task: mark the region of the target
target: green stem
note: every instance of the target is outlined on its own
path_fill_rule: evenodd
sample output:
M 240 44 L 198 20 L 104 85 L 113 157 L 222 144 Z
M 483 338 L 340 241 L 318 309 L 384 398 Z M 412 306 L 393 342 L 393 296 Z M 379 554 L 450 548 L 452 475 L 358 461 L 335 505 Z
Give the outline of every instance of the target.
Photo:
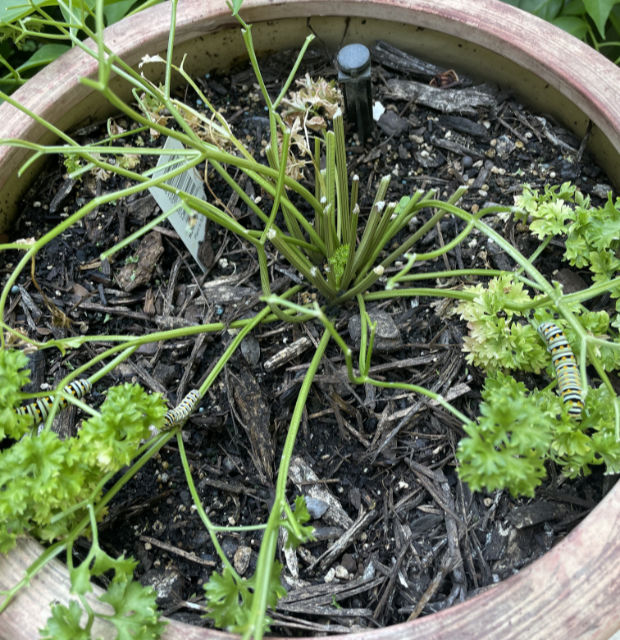
M 174 48 L 176 25 L 177 0 L 171 0 L 170 6 L 171 10 L 170 26 L 167 50 L 167 54 L 165 70 L 164 92 L 166 97 L 170 100 L 171 82 L 171 78 L 172 60 Z
M 203 507 L 193 479 L 185 448 L 181 431 L 177 431 L 177 441 L 179 453 L 187 484 L 198 514 L 204 525 L 209 535 L 216 552 L 224 566 L 239 580 L 241 580 L 232 564 L 228 559 L 217 538 L 216 532 L 216 528 L 212 523 L 205 511 Z
M 264 632 L 267 604 L 270 591 L 269 587 L 279 532 L 281 514 L 286 503 L 286 487 L 291 460 L 297 435 L 311 387 L 313 381 L 330 339 L 330 334 L 325 331 L 317 347 L 303 381 L 296 403 L 288 430 L 282 454 L 276 482 L 274 501 L 266 526 L 258 556 L 255 577 L 255 588 L 247 631 L 243 635 L 244 640 L 254 639 L 260 640 Z

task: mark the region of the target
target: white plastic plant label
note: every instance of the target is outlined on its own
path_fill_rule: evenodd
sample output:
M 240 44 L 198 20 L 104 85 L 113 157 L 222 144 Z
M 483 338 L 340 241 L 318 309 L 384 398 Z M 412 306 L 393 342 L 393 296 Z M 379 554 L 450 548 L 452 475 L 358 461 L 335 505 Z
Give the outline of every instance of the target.
M 205 235 L 207 219 L 200 213 L 191 218 L 183 208 L 179 208 L 170 215 L 168 219 L 202 270 L 207 271 L 200 258 L 200 246 L 205 239 Z M 197 171 L 192 168 L 167 181 L 169 185 L 191 194 L 192 196 L 206 200 L 203 183 Z M 167 211 L 180 203 L 180 198 L 174 194 L 158 187 L 151 187 L 149 191 L 161 209 Z M 180 149 L 184 146 L 175 139 L 168 137 L 163 149 Z M 174 155 L 162 155 L 159 160 L 157 166 L 168 163 L 176 159 Z M 164 170 L 168 171 L 183 163 L 183 158 L 178 155 L 179 161 L 176 165 L 171 165 Z M 163 169 L 154 173 L 155 177 L 164 173 Z

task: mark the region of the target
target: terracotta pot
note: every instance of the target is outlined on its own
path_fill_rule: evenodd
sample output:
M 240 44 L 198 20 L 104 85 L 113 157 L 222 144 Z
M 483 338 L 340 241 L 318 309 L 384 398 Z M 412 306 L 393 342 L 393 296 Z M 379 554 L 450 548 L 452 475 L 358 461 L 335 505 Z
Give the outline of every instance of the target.
M 591 119 L 590 150 L 616 186 L 620 185 L 620 102 L 616 91 L 620 84 L 620 70 L 593 50 L 546 23 L 496 0 L 313 0 L 246 0 L 242 14 L 252 25 L 257 51 L 264 52 L 299 46 L 307 33 L 307 21 L 333 52 L 346 32 L 346 41 L 371 42 L 382 38 L 408 51 L 514 89 L 526 103 L 543 112 L 550 113 L 581 137 Z M 550 552 L 518 574 L 460 605 L 410 623 L 348 636 L 349 640 L 401 638 L 444 640 L 455 638 L 542 639 L 608 639 L 620 626 L 620 484 L 618 484 L 586 519 Z M 63 130 L 109 114 L 99 95 L 76 82 L 80 76 L 94 76 L 97 67 L 92 59 L 75 49 L 36 75 L 13 97 Z M 192 74 L 226 66 L 244 52 L 236 23 L 231 19 L 224 0 L 180 0 L 178 12 L 176 54 L 188 53 L 186 67 Z M 67 601 L 67 570 L 56 560 L 48 565 L 0 618 L 0 638 L 14 640 L 35 638 L 48 617 L 50 600 Z M 109 28 L 106 35 L 109 46 L 129 63 L 136 65 L 143 55 L 165 51 L 168 35 L 168 5 L 164 3 Z M 20 150 L 6 146 L 0 147 L 0 230 L 10 224 L 17 201 L 37 167 L 18 179 L 15 173 L 26 155 Z M 55 137 L 8 104 L 0 105 L 0 138 L 18 138 L 50 142 Z M 40 552 L 38 544 L 28 538 L 6 557 L 0 558 L 0 590 L 11 587 Z M 170 621 L 163 638 L 170 640 L 180 638 L 191 640 L 221 637 L 228 635 Z M 105 638 L 115 638 L 115 631 L 100 627 L 99 634 Z M 118 92 L 123 93 L 122 83 L 117 83 Z

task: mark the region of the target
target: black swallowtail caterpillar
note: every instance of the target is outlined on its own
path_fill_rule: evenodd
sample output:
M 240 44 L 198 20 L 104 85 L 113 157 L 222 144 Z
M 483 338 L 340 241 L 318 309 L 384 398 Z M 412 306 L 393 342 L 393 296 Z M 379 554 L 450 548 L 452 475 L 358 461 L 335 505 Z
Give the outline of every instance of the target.
M 163 429 L 171 428 L 177 424 L 187 419 L 194 409 L 196 404 L 200 398 L 199 392 L 196 390 L 192 390 L 185 396 L 178 406 L 173 409 L 168 410 L 164 417 Z
M 545 342 L 548 350 L 551 355 L 557 378 L 558 391 L 568 409 L 568 413 L 576 419 L 580 419 L 584 405 L 581 381 L 575 357 L 566 337 L 562 329 L 552 322 L 542 322 L 537 330 Z
M 178 406 L 168 411 L 164 417 L 164 428 L 170 428 L 187 419 L 193 410 L 200 397 L 198 390 L 192 390 L 185 397 Z M 18 408 L 15 410 L 18 415 L 29 415 L 33 417 L 35 426 L 45 420 L 49 414 L 49 411 L 54 403 L 54 398 L 48 395 L 37 399 L 33 402 Z M 92 383 L 86 379 L 80 379 L 73 382 L 63 388 L 64 393 L 69 394 L 78 399 L 81 398 L 92 390 Z M 66 399 L 62 398 L 59 401 L 59 410 L 64 409 L 68 403 Z
M 37 399 L 33 402 L 16 409 L 17 415 L 29 415 L 33 417 L 35 426 L 47 418 L 50 410 L 54 403 L 54 398 L 48 395 Z M 81 398 L 92 390 L 92 383 L 87 379 L 80 379 L 72 382 L 64 387 L 63 391 L 67 394 L 71 395 L 75 398 Z M 58 404 L 59 410 L 64 409 L 68 403 L 65 398 L 61 398 Z

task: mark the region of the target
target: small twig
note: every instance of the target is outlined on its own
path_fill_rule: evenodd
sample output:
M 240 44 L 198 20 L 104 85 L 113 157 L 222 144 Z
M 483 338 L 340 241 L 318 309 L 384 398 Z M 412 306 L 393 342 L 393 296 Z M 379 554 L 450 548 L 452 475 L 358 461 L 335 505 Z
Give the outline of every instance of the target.
M 217 566 L 217 562 L 210 560 L 204 560 L 194 553 L 188 552 L 169 544 L 158 540 L 149 536 L 142 535 L 138 538 L 142 542 L 148 543 L 163 550 L 180 556 L 187 560 L 204 566 L 213 567 Z
M 308 571 L 312 571 L 319 563 L 322 569 L 323 569 L 336 559 L 361 533 L 365 532 L 367 527 L 377 516 L 377 512 L 373 509 L 359 517 L 353 525 L 330 547 L 322 554 L 308 567 Z
M 431 598 L 437 591 L 446 575 L 450 572 L 453 561 L 449 549 L 443 556 L 438 573 L 436 574 L 407 620 L 411 621 L 415 619 L 420 615 L 424 608 Z

